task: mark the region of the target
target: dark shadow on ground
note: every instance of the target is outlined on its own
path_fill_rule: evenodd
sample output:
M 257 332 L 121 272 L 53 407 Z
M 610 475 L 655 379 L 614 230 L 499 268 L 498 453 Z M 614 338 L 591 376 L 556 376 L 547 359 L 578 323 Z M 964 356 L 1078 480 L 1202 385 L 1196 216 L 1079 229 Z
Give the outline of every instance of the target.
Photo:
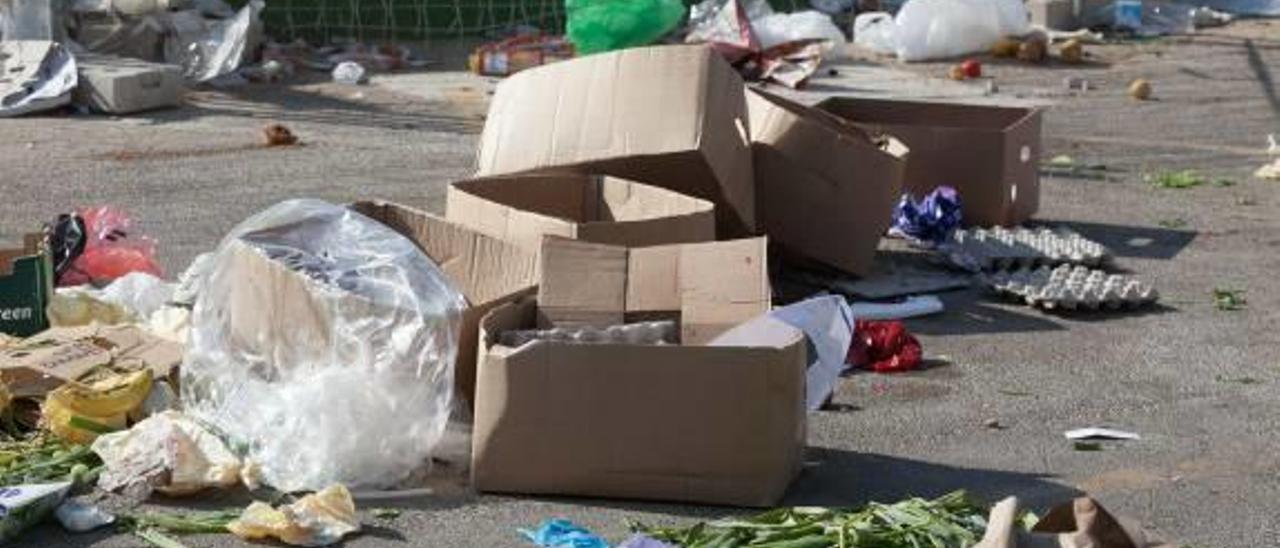
M 1013 333 L 1064 330 L 1065 326 L 1034 309 L 1015 305 L 1002 306 L 995 296 L 980 288 L 939 294 L 946 308 L 941 314 L 910 319 L 906 321 L 909 332 L 925 335 L 970 335 L 1000 333 Z
M 925 462 L 893 456 L 856 452 L 827 448 L 809 448 L 808 457 L 809 465 L 790 489 L 784 503 L 790 505 L 853 506 L 872 502 L 893 502 L 912 496 L 935 497 L 957 490 L 965 490 L 979 499 L 991 503 L 1008 496 L 1016 496 L 1033 508 L 1041 509 L 1083 494 L 1076 489 L 1050 481 L 1050 477 L 1036 474 L 959 467 Z
M 1065 227 L 1106 246 L 1118 257 L 1171 260 L 1197 237 L 1198 232 L 1189 230 L 1181 230 L 1153 227 L 1131 226 L 1102 223 L 1054 220 L 1042 222 L 1049 225 Z

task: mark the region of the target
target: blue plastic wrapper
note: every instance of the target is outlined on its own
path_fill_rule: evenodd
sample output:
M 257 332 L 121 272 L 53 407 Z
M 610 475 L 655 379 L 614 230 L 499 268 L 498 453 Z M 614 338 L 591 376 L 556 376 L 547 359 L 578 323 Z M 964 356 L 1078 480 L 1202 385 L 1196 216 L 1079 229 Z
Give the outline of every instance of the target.
M 911 239 L 936 245 L 945 241 L 952 231 L 959 227 L 962 219 L 960 198 L 954 188 L 947 186 L 940 186 L 918 201 L 909 194 L 904 194 L 895 209 L 891 232 Z
M 567 520 L 562 519 L 546 520 L 535 530 L 523 529 L 519 531 L 531 542 L 537 546 L 551 548 L 609 548 L 609 544 L 604 539 L 577 525 Z

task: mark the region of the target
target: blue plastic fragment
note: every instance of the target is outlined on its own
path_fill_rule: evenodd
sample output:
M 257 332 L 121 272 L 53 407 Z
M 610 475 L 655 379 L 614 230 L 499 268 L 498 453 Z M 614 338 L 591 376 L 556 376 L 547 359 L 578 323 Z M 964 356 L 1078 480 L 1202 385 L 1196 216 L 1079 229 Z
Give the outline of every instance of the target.
M 605 540 L 585 529 L 565 519 L 555 519 L 545 521 L 535 530 L 520 529 L 520 533 L 537 546 L 548 548 L 609 548 L 609 544 Z
M 947 186 L 940 186 L 918 201 L 909 194 L 904 194 L 895 208 L 891 232 L 919 241 L 935 244 L 939 244 L 945 241 L 952 231 L 959 227 L 962 219 L 960 198 L 954 188 Z

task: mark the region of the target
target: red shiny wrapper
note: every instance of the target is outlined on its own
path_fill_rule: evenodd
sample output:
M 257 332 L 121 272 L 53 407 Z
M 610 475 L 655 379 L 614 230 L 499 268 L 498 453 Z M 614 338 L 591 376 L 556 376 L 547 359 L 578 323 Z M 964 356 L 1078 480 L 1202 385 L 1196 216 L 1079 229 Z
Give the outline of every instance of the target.
M 847 361 L 851 365 L 881 373 L 896 373 L 917 369 L 922 361 L 922 352 L 920 344 L 916 338 L 908 332 L 901 321 L 884 321 L 858 320 L 856 324 L 854 341 L 850 348 Z

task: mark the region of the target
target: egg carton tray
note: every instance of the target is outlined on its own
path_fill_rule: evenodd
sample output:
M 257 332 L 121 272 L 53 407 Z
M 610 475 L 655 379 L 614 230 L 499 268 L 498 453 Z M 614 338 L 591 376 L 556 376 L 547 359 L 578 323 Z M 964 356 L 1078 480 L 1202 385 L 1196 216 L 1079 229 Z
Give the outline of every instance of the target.
M 1112 257 L 1109 249 L 1072 231 L 1062 228 L 1011 228 L 996 227 L 988 229 L 956 229 L 938 249 L 954 264 L 974 272 L 1010 270 L 1065 264 L 1099 267 L 1108 264 Z
M 1061 265 L 1056 267 L 1043 267 L 983 275 L 983 281 L 1000 294 L 1019 299 L 1029 305 L 1047 310 L 1112 310 L 1133 309 L 1154 304 L 1158 299 L 1158 293 L 1150 283 L 1130 276 L 1111 274 L 1083 266 Z
M 541 330 L 519 330 L 507 331 L 499 334 L 498 340 L 502 346 L 517 347 L 536 340 L 540 340 L 584 344 L 611 344 L 654 345 L 677 344 L 677 334 L 675 321 L 652 321 L 610 326 L 605 328 L 589 327 L 556 328 Z

